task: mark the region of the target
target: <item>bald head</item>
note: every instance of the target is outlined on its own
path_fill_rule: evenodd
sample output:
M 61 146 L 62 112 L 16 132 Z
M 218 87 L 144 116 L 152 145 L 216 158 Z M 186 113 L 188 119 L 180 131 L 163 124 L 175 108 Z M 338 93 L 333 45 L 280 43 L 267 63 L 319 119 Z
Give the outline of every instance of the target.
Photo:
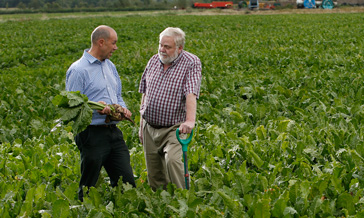
M 112 28 L 108 26 L 102 25 L 100 26 L 99 26 L 92 32 L 91 37 L 91 47 L 88 52 L 89 53 L 93 56 L 101 61 L 106 60 L 104 59 L 109 59 L 114 51 L 118 49 L 116 44 L 118 39 L 116 31 Z
M 110 37 L 110 33 L 115 31 L 114 29 L 110 27 L 105 25 L 100 25 L 102 26 L 99 26 L 92 32 L 91 37 L 91 42 L 92 44 L 96 44 L 99 39 L 103 39 L 107 41 Z

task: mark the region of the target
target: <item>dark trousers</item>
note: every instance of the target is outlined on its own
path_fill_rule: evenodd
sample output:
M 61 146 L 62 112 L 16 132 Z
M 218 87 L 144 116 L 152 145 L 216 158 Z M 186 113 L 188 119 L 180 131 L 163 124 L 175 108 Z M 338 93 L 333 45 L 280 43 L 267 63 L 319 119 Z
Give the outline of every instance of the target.
M 115 125 L 111 127 L 99 126 L 89 126 L 87 129 L 80 133 L 75 137 L 75 141 L 80 151 L 81 157 L 81 179 L 79 185 L 79 190 L 78 194 L 81 201 L 83 201 L 83 192 L 82 188 L 85 186 L 88 187 L 95 186 L 99 177 L 102 166 L 104 167 L 110 178 L 111 186 L 116 186 L 121 175 L 124 183 L 128 183 L 135 187 L 135 183 L 132 169 L 130 163 L 130 156 L 129 151 L 124 141 L 122 132 Z

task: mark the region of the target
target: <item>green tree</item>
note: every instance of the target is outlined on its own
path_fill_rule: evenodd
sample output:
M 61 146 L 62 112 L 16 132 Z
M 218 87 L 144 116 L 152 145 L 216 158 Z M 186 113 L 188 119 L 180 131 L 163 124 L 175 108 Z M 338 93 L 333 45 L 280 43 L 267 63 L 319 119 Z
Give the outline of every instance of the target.
M 51 5 L 52 8 L 55 9 L 60 9 L 61 8 L 59 4 L 57 2 L 53 2 Z
M 118 0 L 118 3 L 121 8 L 129 7 L 130 5 L 130 1 L 128 0 Z
M 151 4 L 151 0 L 142 0 L 142 1 L 145 7 L 146 6 L 150 6 Z
M 30 8 L 35 9 L 39 9 L 43 7 L 44 3 L 42 0 L 31 0 L 28 6 Z
M 20 2 L 17 6 L 17 8 L 21 9 L 25 9 L 26 7 L 26 5 L 22 2 Z
M 94 5 L 90 4 L 89 4 L 86 2 L 82 1 L 78 3 L 77 6 L 77 7 L 82 8 L 87 8 L 94 7 Z
M 178 8 L 186 8 L 187 6 L 187 0 L 177 0 L 176 5 Z

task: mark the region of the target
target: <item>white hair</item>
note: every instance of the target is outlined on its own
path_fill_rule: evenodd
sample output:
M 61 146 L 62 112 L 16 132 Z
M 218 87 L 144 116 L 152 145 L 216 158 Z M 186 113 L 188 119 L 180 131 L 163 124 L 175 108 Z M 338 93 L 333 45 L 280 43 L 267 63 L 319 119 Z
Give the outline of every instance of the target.
M 180 46 L 184 47 L 185 41 L 185 35 L 184 31 L 179 28 L 173 27 L 168 27 L 163 31 L 161 32 L 159 37 L 161 42 L 161 38 L 162 40 L 163 36 L 166 36 L 173 37 L 175 43 L 177 47 L 181 47 Z

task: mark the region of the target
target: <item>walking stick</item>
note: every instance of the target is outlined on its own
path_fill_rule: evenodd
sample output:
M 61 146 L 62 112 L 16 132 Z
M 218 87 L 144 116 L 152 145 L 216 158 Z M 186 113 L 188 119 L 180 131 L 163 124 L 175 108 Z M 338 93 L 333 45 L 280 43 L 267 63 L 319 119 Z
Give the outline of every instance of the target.
M 190 143 L 193 136 L 193 128 L 190 135 L 188 139 L 180 139 L 179 134 L 179 129 L 177 128 L 176 132 L 176 136 L 178 140 L 182 146 L 183 155 L 184 163 L 184 170 L 185 176 L 184 174 L 185 179 L 186 189 L 189 190 L 189 180 L 188 165 L 187 152 L 188 148 L 188 144 Z

